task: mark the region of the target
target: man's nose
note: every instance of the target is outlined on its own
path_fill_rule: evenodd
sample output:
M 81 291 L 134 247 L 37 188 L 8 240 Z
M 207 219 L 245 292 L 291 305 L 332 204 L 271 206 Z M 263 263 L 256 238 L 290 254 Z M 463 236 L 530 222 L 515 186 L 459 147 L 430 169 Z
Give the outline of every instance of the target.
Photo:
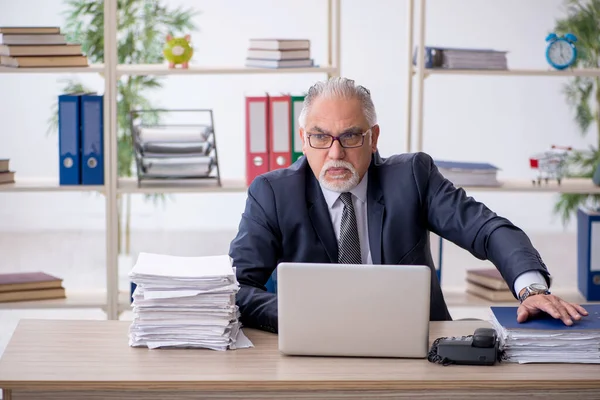
M 332 145 L 329 150 L 329 158 L 334 159 L 343 159 L 345 155 L 345 153 L 344 148 L 343 148 L 338 140 L 334 140 L 334 141 Z

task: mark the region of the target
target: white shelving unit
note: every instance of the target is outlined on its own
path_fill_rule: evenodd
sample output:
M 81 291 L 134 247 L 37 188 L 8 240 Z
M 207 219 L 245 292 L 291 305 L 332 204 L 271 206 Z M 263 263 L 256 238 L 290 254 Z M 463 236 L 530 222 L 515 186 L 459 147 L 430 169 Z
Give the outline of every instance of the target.
M 425 58 L 420 55 L 417 59 L 417 65 L 413 66 L 413 50 L 417 46 L 417 54 L 421 55 L 425 53 L 426 34 L 426 0 L 407 0 L 407 51 L 406 58 L 408 65 L 406 78 L 407 90 L 406 136 L 405 141 L 406 151 L 423 151 L 424 100 L 426 79 L 429 77 L 441 79 L 448 75 L 466 78 L 481 79 L 487 76 L 494 77 L 523 77 L 527 78 L 540 77 L 600 77 L 600 69 L 569 69 L 561 71 L 549 69 L 472 70 L 440 69 L 430 69 L 424 67 Z M 555 182 L 539 185 L 533 185 L 531 179 L 521 180 L 503 180 L 500 187 L 485 187 L 471 186 L 463 188 L 469 192 L 510 192 L 527 194 L 534 193 L 563 193 L 600 194 L 600 187 L 594 185 L 591 179 L 563 179 L 560 185 Z M 488 306 L 493 302 L 462 292 L 446 293 L 448 306 L 473 307 Z M 582 302 L 582 297 L 574 287 L 560 294 L 565 299 L 569 301 Z M 416 45 L 415 44 L 415 21 L 418 15 L 419 20 Z M 416 129 L 413 133 L 413 114 L 416 110 Z M 493 303 L 498 306 L 502 303 Z
M 569 69 L 561 71 L 549 69 L 469 70 L 443 69 L 429 69 L 424 67 L 424 57 L 418 57 L 416 67 L 412 63 L 415 44 L 414 36 L 416 13 L 419 17 L 417 49 L 418 54 L 424 54 L 426 41 L 425 37 L 426 25 L 426 0 L 407 0 L 407 50 L 406 59 L 408 63 L 406 80 L 407 86 L 407 110 L 405 143 L 407 151 L 423 151 L 423 136 L 425 84 L 426 78 L 435 75 L 455 75 L 469 77 L 501 76 L 512 77 L 600 77 L 600 69 Z M 487 191 L 540 193 L 540 192 L 563 193 L 578 193 L 585 194 L 600 193 L 600 187 L 594 186 L 591 180 L 575 179 L 567 179 L 560 185 L 553 183 L 533 186 L 530 180 L 520 180 L 504 181 L 501 187 L 472 187 L 464 188 L 470 191 Z M 416 129 L 413 133 L 413 113 L 416 107 Z M 416 106 L 412 95 L 416 94 Z M 416 144 L 412 141 L 416 135 Z M 416 9 L 415 4 L 418 4 L 418 14 Z
M 207 67 L 190 65 L 189 69 L 170 69 L 165 65 L 118 65 L 117 50 L 117 0 L 104 0 L 104 64 L 91 65 L 87 67 L 67 68 L 12 68 L 0 67 L 0 74 L 14 74 L 101 73 L 104 78 L 104 128 L 105 184 L 101 186 L 59 186 L 58 180 L 36 179 L 27 180 L 17 178 L 14 184 L 0 185 L 0 194 L 11 192 L 46 192 L 93 191 L 101 193 L 106 197 L 105 205 L 106 219 L 105 235 L 106 249 L 106 286 L 93 293 L 88 292 L 78 293 L 67 289 L 67 299 L 1 303 L 0 309 L 100 308 L 106 311 L 107 319 L 117 320 L 120 312 L 129 308 L 129 293 L 119 292 L 118 252 L 118 220 L 117 195 L 127 193 L 215 193 L 246 192 L 245 182 L 224 180 L 222 187 L 195 187 L 185 182 L 180 185 L 145 185 L 140 188 L 135 180 L 117 178 L 117 80 L 122 75 L 217 75 L 232 74 L 245 75 L 268 74 L 304 74 L 308 73 L 325 74 L 329 77 L 340 75 L 340 0 L 327 0 L 327 59 L 325 65 L 312 68 L 269 69 L 249 68 L 242 66 L 223 66 Z

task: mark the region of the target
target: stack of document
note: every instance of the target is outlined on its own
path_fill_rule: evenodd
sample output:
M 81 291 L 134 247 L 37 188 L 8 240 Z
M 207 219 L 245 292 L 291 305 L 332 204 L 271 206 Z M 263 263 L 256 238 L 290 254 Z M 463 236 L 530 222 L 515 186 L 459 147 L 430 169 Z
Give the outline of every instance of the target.
M 455 69 L 480 69 L 503 70 L 508 69 L 506 52 L 489 49 L 442 49 L 442 68 Z
M 173 179 L 204 178 L 209 177 L 217 165 L 215 151 L 214 133 L 211 126 L 206 125 L 188 126 L 164 125 L 159 126 L 133 126 L 136 155 L 140 174 L 146 179 Z
M 464 162 L 440 160 L 435 160 L 434 162 L 440 172 L 444 177 L 452 182 L 456 187 L 481 186 L 491 186 L 493 187 L 501 185 L 497 178 L 498 167 L 488 163 Z
M 524 363 L 600 363 L 600 305 L 583 305 L 589 314 L 569 327 L 560 320 L 545 314 L 523 323 L 517 322 L 516 307 L 492 307 L 492 323 L 499 336 L 499 347 L 502 352 L 502 360 L 507 362 Z
M 129 333 L 129 343 L 131 347 L 166 348 L 202 348 L 221 350 L 252 347 L 252 343 L 244 336 L 239 320 L 240 314 L 235 302 L 235 297 L 239 287 L 229 256 L 185 257 L 146 253 L 141 253 L 129 275 L 131 279 L 137 286 L 134 292 L 132 305 L 134 316 Z

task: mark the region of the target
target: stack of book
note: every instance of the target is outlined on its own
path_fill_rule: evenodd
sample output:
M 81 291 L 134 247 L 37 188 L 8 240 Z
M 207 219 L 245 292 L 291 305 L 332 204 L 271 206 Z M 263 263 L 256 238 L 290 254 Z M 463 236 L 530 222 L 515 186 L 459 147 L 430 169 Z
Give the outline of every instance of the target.
M 58 299 L 66 297 L 65 290 L 62 284 L 62 279 L 43 272 L 24 272 L 20 273 L 10 273 L 0 274 L 0 302 L 28 301 L 33 300 Z
M 250 41 L 245 64 L 248 67 L 271 68 L 291 68 L 314 67 L 314 62 L 310 56 L 310 41 L 306 39 L 272 39 L 266 38 L 264 39 L 251 39 Z
M 136 154 L 137 168 L 139 181 L 151 179 L 168 180 L 199 179 L 215 177 L 213 172 L 218 169 L 213 129 L 209 126 L 197 125 L 198 126 L 158 125 L 154 126 L 138 125 L 133 128 L 134 146 Z
M 425 68 L 464 69 L 504 70 L 508 69 L 507 62 L 506 51 L 502 51 L 490 49 L 454 48 L 427 46 L 425 48 L 425 58 L 424 62 Z M 413 64 L 417 66 L 417 61 L 418 47 L 415 47 L 413 58 Z
M 132 281 L 136 286 L 132 303 L 134 318 L 129 330 L 129 343 L 131 347 L 164 348 L 203 348 L 215 350 L 224 350 L 251 347 L 252 343 L 244 335 L 241 328 L 239 309 L 235 303 L 236 293 L 240 290 L 230 256 L 187 257 L 145 253 L 141 253 L 129 275 Z
M 486 268 L 482 269 L 475 269 L 467 270 L 466 282 L 467 284 L 466 292 L 493 302 L 516 302 L 516 300 L 505 281 L 498 270 L 494 268 Z
M 83 55 L 81 45 L 77 43 L 67 43 L 65 35 L 61 33 L 60 27 L 0 27 L 0 66 L 20 68 L 59 67 L 88 67 L 87 57 Z
M 9 165 L 10 161 L 9 159 L 0 159 L 0 184 L 4 184 L 13 183 L 15 182 L 14 179 L 15 172 L 10 170 L 10 169 Z
M 494 187 L 502 185 L 497 178 L 498 167 L 488 163 L 483 163 L 455 161 L 435 160 L 435 164 L 444 177 L 451 181 L 455 185 L 460 187 L 477 186 L 489 186 Z
M 516 318 L 517 307 L 491 307 L 492 316 L 490 322 L 498 334 L 501 359 L 506 362 L 523 363 L 573 363 L 600 364 L 600 304 L 584 304 L 583 306 L 590 314 L 568 326 L 562 320 L 554 318 L 546 313 L 542 313 L 524 322 L 518 322 Z

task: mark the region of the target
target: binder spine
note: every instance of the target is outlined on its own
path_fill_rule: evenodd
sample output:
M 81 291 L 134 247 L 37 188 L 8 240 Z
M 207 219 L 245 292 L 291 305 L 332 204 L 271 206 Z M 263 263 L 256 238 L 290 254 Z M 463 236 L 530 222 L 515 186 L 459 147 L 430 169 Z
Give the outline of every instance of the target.
M 82 97 L 81 112 L 82 162 L 82 184 L 87 185 L 104 185 L 104 143 L 103 136 L 103 96 L 99 95 L 86 95 Z
M 269 171 L 269 149 L 268 124 L 269 119 L 268 112 L 268 95 L 254 97 L 248 96 L 246 99 L 246 179 L 248 187 L 257 176 Z
M 600 301 L 600 214 L 596 214 L 587 210 L 580 208 L 577 212 L 577 263 L 578 275 L 577 279 L 578 285 L 578 289 L 587 301 Z
M 291 99 L 291 130 L 291 163 L 293 163 L 303 156 L 302 143 L 303 145 L 300 135 L 299 117 L 303 108 L 303 104 L 305 97 L 304 95 L 300 96 L 292 96 Z
M 290 115 L 291 109 L 291 98 L 289 95 L 269 97 L 269 128 L 268 133 L 270 144 L 270 170 L 273 170 L 287 167 L 291 165 L 291 119 Z
M 58 102 L 58 123 L 59 145 L 59 185 L 77 185 L 81 184 L 81 135 L 80 131 L 81 119 L 80 121 L 81 96 L 73 94 L 65 94 L 59 95 Z

